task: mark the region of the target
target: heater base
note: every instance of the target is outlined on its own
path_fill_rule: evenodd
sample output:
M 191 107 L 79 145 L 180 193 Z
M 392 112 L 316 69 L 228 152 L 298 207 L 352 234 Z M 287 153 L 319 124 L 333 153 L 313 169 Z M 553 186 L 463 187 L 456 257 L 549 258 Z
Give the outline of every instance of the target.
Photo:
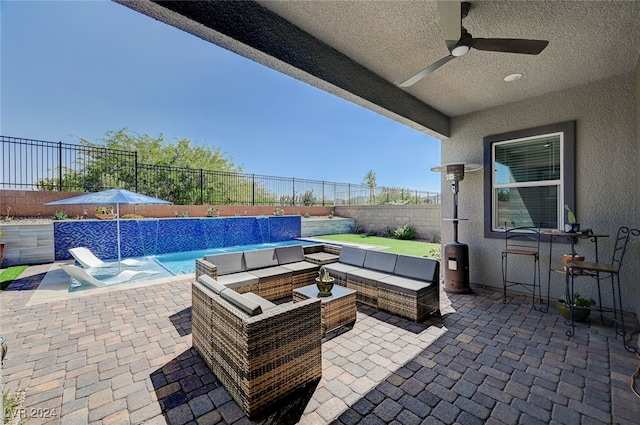
M 473 293 L 469 285 L 469 262 L 468 245 L 455 242 L 444 245 L 444 251 L 442 256 L 444 269 L 444 289 L 445 293 L 464 294 Z

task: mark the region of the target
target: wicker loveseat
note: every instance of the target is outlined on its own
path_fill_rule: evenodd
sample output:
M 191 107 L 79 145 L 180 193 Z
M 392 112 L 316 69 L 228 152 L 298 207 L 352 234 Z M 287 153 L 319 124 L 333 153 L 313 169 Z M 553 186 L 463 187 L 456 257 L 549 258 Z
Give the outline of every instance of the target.
M 253 416 L 275 402 L 321 377 L 322 370 L 321 333 L 321 301 L 315 297 L 301 302 L 276 305 L 252 293 L 240 294 L 207 276 L 200 276 L 192 285 L 192 334 L 193 346 L 229 393 L 249 416 Z
M 240 293 L 252 292 L 271 301 L 292 296 L 293 289 L 313 284 L 320 267 L 318 263 L 306 261 L 305 252 L 301 244 L 274 248 L 209 255 L 196 260 L 196 278 L 206 274 L 220 283 Z M 314 253 L 321 256 L 322 251 Z M 336 262 L 338 257 L 334 255 Z
M 327 264 L 325 267 L 338 284 L 356 290 L 358 301 L 367 304 L 384 311 L 416 321 L 420 321 L 430 315 L 439 313 L 439 262 L 430 258 L 401 255 L 357 248 L 347 246 L 343 246 L 337 263 Z

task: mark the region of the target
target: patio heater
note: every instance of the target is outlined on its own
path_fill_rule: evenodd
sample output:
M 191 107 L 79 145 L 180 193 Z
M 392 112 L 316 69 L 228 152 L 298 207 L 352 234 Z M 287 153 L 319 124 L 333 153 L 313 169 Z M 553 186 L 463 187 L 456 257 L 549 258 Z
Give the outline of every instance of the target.
M 465 219 L 458 219 L 458 202 L 459 182 L 463 180 L 465 172 L 473 172 L 481 169 L 483 165 L 477 164 L 452 163 L 454 164 L 444 164 L 440 166 L 432 168 L 431 171 L 438 172 L 444 172 L 448 181 L 451 181 L 451 186 L 454 196 L 453 219 L 443 219 L 446 221 L 452 221 L 454 233 L 454 241 L 444 245 L 442 260 L 444 264 L 444 276 L 445 280 L 444 291 L 450 293 L 459 293 L 457 294 L 471 293 L 472 291 L 469 285 L 469 260 L 468 245 L 459 242 L 458 237 L 458 222 Z

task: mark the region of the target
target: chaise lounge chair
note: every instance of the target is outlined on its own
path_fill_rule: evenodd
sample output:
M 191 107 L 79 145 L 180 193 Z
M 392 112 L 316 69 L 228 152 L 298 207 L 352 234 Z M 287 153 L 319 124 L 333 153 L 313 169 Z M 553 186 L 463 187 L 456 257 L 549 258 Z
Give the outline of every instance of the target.
M 136 278 L 149 275 L 156 274 L 155 271 L 144 271 L 125 270 L 110 278 L 104 280 L 100 280 L 90 275 L 82 268 L 72 265 L 61 265 L 60 267 L 70 276 L 80 282 L 83 283 L 98 287 L 104 287 L 124 282 Z
M 69 249 L 69 253 L 74 257 L 76 261 L 86 268 L 95 268 L 108 267 L 118 263 L 108 263 L 103 261 L 94 255 L 91 250 L 85 247 L 78 247 L 76 248 Z M 141 266 L 145 264 L 144 262 L 138 260 L 132 259 L 126 259 L 121 261 L 121 265 L 132 266 Z

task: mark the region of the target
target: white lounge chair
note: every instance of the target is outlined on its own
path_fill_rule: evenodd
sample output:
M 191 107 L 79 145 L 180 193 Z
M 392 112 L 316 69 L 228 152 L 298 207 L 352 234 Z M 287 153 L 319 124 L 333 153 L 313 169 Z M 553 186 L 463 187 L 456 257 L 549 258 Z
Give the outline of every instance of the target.
M 125 270 L 110 278 L 104 280 L 100 280 L 90 275 L 82 268 L 72 265 L 61 265 L 60 267 L 70 276 L 80 282 L 83 283 L 98 287 L 103 287 L 125 282 L 132 279 L 144 276 L 156 274 L 158 272 L 152 271 L 147 271 L 143 270 L 139 271 L 133 270 Z
M 69 249 L 69 253 L 74 257 L 76 261 L 86 268 L 95 268 L 108 267 L 118 263 L 108 263 L 103 261 L 94 255 L 91 250 L 85 247 L 78 247 L 76 248 Z M 141 261 L 133 259 L 126 259 L 121 261 L 121 265 L 132 266 L 132 267 L 145 265 L 145 263 Z

